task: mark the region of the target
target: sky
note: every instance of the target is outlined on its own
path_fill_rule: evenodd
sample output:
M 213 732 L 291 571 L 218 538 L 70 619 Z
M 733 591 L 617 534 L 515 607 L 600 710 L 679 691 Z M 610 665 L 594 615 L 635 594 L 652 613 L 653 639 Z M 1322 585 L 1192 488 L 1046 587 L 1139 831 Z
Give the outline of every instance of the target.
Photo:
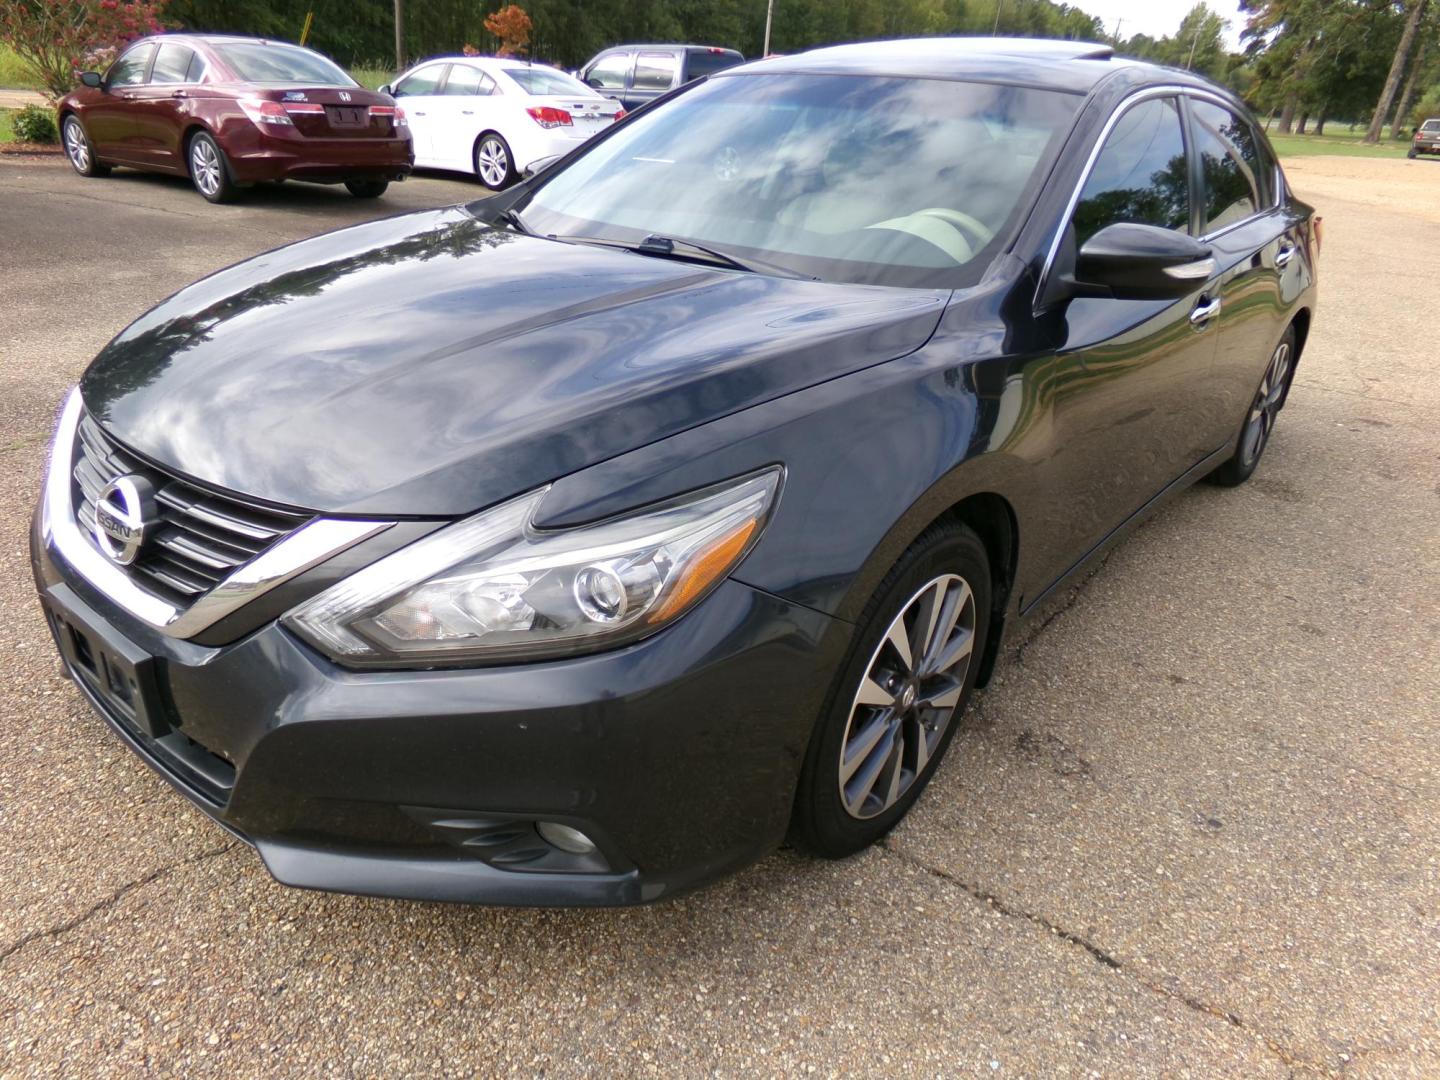
M 1174 33 L 1185 15 L 1194 6 L 1195 0 L 1069 0 L 1074 6 L 1101 19 L 1107 31 L 1113 34 L 1117 19 L 1121 21 L 1120 35 L 1127 38 L 1141 32 L 1157 39 Z M 1207 0 L 1207 5 L 1230 24 L 1226 34 L 1226 44 L 1232 50 L 1239 50 L 1239 34 L 1243 24 L 1243 16 L 1238 10 L 1237 0 Z

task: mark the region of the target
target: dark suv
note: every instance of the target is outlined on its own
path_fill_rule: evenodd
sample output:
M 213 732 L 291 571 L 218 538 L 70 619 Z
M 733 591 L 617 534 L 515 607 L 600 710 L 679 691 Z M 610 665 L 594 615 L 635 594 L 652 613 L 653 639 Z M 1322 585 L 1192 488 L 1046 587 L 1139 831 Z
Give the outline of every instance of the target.
M 739 51 L 719 47 L 687 45 L 624 45 L 608 49 L 596 55 L 580 70 L 580 78 L 590 86 L 621 101 L 627 110 L 632 110 L 676 87 L 710 74 L 741 64 L 745 59 Z

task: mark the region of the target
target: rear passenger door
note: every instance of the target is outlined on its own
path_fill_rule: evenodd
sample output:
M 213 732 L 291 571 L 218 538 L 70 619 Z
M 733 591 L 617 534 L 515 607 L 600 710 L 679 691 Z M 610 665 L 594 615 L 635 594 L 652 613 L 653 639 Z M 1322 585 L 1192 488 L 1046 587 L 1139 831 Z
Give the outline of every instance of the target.
M 462 171 L 473 171 L 475 167 L 473 156 L 474 144 L 481 131 L 500 127 L 496 114 L 496 83 L 488 74 L 467 64 L 451 64 L 442 93 L 431 102 L 434 137 L 431 155 L 440 167 Z
M 202 75 L 203 61 L 189 46 L 176 42 L 161 42 L 155 56 L 148 83 L 135 88 L 133 95 L 136 106 L 134 114 L 135 134 L 133 149 L 135 157 L 152 165 L 169 170 L 185 171 L 187 167 L 180 142 L 184 124 L 189 112 L 188 103 Z
M 1206 398 L 1214 411 L 1207 419 L 1216 442 L 1235 438 L 1288 317 L 1282 291 L 1285 268 L 1299 251 L 1298 223 L 1290 222 L 1278 207 L 1278 169 L 1249 120 L 1218 100 L 1193 96 L 1187 100 L 1200 205 L 1202 240 L 1211 247 L 1219 275 L 1218 294 L 1222 307 L 1217 320 L 1219 335 L 1214 392 Z
M 673 51 L 642 51 L 637 53 L 629 90 L 623 102 L 627 109 L 634 109 L 669 91 L 679 83 L 681 57 Z

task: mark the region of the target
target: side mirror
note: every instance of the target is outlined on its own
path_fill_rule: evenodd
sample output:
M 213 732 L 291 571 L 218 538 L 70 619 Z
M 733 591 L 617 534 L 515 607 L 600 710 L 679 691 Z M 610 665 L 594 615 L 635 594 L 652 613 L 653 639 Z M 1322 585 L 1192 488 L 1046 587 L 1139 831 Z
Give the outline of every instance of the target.
M 604 84 L 602 80 L 594 77 L 584 79 L 587 85 L 593 88 L 600 89 L 604 88 Z
M 1216 266 L 1210 248 L 1187 235 L 1155 226 L 1129 223 L 1117 223 L 1100 230 L 1081 247 L 1077 255 L 1071 295 L 1108 296 L 1118 299 L 1180 299 L 1195 291 L 1215 274 Z
M 377 92 L 382 94 L 393 95 L 392 86 L 388 83 L 378 86 Z
M 101 88 L 103 84 L 102 76 L 98 73 L 93 71 L 80 72 L 79 79 L 84 86 L 91 88 Z

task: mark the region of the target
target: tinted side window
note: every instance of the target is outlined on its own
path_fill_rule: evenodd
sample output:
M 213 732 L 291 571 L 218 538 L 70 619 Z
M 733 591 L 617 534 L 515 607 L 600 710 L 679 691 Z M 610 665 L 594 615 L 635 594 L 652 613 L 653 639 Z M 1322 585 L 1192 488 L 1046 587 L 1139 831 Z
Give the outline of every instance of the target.
M 111 68 L 107 77 L 107 85 L 111 87 L 137 85 L 144 81 L 146 68 L 155 49 L 154 43 L 145 43 L 135 47 L 121 57 Z
M 157 53 L 151 76 L 151 83 L 180 83 L 188 80 L 187 74 L 192 65 L 194 54 L 189 48 L 171 43 L 166 43 L 161 45 Z
M 678 58 L 672 54 L 641 52 L 637 58 L 632 86 L 638 90 L 668 90 L 675 84 L 679 69 Z
M 692 51 L 688 53 L 685 75 L 686 82 L 742 63 L 743 59 L 738 53 L 726 50 L 713 51 L 708 49 L 704 51 Z
M 591 86 L 602 89 L 624 89 L 631 65 L 629 54 L 621 52 L 603 56 L 595 63 L 587 74 L 585 80 Z
M 1178 231 L 1188 231 L 1190 222 L 1189 181 L 1180 114 L 1175 100 L 1166 98 L 1144 101 L 1128 109 L 1112 129 L 1081 194 L 1074 216 L 1076 242 L 1080 245 L 1104 227 L 1119 222 L 1149 224 Z
M 191 59 L 186 76 L 186 81 L 196 83 L 204 81 L 206 66 L 205 60 L 197 53 L 192 53 Z
M 397 97 L 434 94 L 445 69 L 445 65 L 430 65 L 414 72 L 394 87 L 393 96 Z
M 1206 102 L 1192 101 L 1193 132 L 1204 178 L 1205 232 L 1210 232 L 1253 215 L 1262 203 L 1256 175 L 1261 168 L 1254 138 L 1244 123 L 1228 110 Z
M 489 77 L 476 68 L 458 64 L 452 66 L 444 91 L 445 96 L 485 96 L 493 93 L 495 85 Z

